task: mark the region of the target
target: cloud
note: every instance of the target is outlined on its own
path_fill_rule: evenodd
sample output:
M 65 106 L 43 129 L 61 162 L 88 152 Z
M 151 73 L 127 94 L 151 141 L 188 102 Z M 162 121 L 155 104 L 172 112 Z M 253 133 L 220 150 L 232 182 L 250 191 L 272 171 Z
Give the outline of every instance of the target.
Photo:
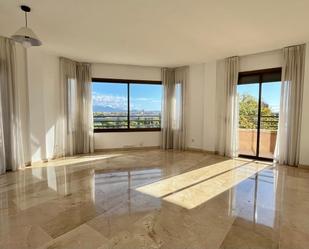
M 114 108 L 117 109 L 126 110 L 127 108 L 127 98 L 123 96 L 111 95 L 94 92 L 93 93 L 92 97 L 93 99 L 93 105 L 97 106 L 101 106 Z M 161 104 L 161 100 L 160 100 L 153 98 L 144 98 L 141 97 L 137 98 L 131 98 L 130 101 L 130 105 L 131 109 L 137 109 L 141 110 L 142 109 L 149 109 L 150 106 L 157 106 Z
M 94 92 L 92 96 L 93 100 L 93 105 L 98 106 L 105 106 L 114 108 L 121 109 L 125 110 L 127 107 L 127 98 L 122 96 L 109 95 L 99 94 L 95 92 Z

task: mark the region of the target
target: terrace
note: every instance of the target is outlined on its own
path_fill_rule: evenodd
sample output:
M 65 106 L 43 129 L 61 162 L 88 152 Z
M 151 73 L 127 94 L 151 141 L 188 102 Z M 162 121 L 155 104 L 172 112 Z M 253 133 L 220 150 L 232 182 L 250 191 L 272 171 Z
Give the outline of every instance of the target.
M 243 155 L 255 156 L 257 153 L 257 149 L 260 157 L 272 159 L 273 158 L 276 144 L 278 126 L 279 118 L 279 113 L 268 115 L 261 115 L 260 122 L 260 127 L 256 126 L 252 128 L 248 128 L 240 127 L 238 135 L 239 135 L 239 153 Z M 256 125 L 258 122 L 256 115 L 242 115 L 252 120 Z M 259 137 L 259 147 L 258 144 L 258 135 Z

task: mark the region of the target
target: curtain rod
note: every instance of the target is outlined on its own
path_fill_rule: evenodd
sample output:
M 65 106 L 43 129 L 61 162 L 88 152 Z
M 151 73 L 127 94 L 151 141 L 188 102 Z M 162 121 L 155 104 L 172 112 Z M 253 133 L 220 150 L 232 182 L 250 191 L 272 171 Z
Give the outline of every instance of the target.
M 306 43 L 304 43 L 300 44 L 292 45 L 284 47 L 285 48 L 290 48 L 298 46 L 306 45 Z

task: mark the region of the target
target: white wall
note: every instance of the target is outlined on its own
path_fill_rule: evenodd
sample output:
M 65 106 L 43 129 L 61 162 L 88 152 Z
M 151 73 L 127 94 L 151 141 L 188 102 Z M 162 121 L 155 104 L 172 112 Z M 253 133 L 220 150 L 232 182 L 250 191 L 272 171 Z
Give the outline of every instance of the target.
M 95 133 L 95 149 L 121 148 L 142 147 L 146 147 L 159 146 L 160 144 L 160 132 L 111 132 L 109 133 Z
M 110 133 L 95 133 L 94 137 L 95 143 L 95 149 L 108 149 L 115 148 L 138 147 L 145 147 L 160 146 L 160 132 L 124 132 L 118 133 L 112 132 Z M 153 67 L 131 66 L 127 65 L 105 64 L 93 64 L 92 69 L 92 76 L 95 78 L 111 78 L 124 79 L 147 80 L 161 80 L 161 69 L 157 67 Z
M 127 79 L 140 80 L 155 80 L 160 81 L 161 79 L 161 69 L 158 67 L 148 67 L 140 66 L 124 65 L 110 64 L 98 63 L 92 65 L 92 77 L 105 78 Z
M 188 148 L 200 149 L 202 148 L 203 140 L 203 109 L 204 107 L 203 102 L 204 80 L 204 64 L 197 64 L 195 65 L 190 65 L 189 70 L 189 82 L 187 85 L 187 100 L 186 98 L 187 104 L 186 115 L 187 135 L 186 140 Z
M 57 56 L 48 54 L 36 48 L 27 49 L 28 71 L 29 103 L 30 111 L 30 137 L 32 161 L 44 160 L 52 157 L 54 146 L 54 126 L 56 121 L 57 115 L 56 107 L 59 99 L 59 90 L 58 86 L 59 78 L 59 61 Z
M 215 151 L 216 140 L 217 128 L 217 121 L 216 110 L 217 112 L 216 103 L 216 93 L 217 85 L 216 87 L 217 69 L 217 62 L 213 61 L 205 64 L 204 89 L 204 93 L 203 91 L 204 96 L 203 101 L 204 99 L 204 103 L 203 134 L 203 150 L 210 151 Z
M 264 69 L 281 67 L 282 65 L 283 55 L 282 50 L 273 50 L 275 51 L 271 51 L 257 54 L 248 55 L 240 57 L 240 72 L 250 71 Z

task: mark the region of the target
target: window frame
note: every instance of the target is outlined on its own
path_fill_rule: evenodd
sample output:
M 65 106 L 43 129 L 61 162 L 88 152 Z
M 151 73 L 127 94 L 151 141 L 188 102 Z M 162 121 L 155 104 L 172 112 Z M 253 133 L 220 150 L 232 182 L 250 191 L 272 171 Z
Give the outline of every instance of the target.
M 148 80 L 137 80 L 125 79 L 105 78 L 92 78 L 92 82 L 100 83 L 104 84 L 105 83 L 126 84 L 127 86 L 127 109 L 128 107 L 127 113 L 127 117 L 128 127 L 126 128 L 107 128 L 109 129 L 95 128 L 93 129 L 94 133 L 117 132 L 148 132 L 161 131 L 161 127 L 159 128 L 130 128 L 130 84 L 157 85 L 162 85 L 162 81 Z
M 271 68 L 258 70 L 241 72 L 238 73 L 238 80 L 237 85 L 243 85 L 250 84 L 252 83 L 242 83 L 241 80 L 242 77 L 251 76 L 257 76 L 258 80 L 259 88 L 258 111 L 257 128 L 256 155 L 251 155 L 241 154 L 237 155 L 242 158 L 252 159 L 255 160 L 272 161 L 275 159 L 273 158 L 268 158 L 260 156 L 260 142 L 261 122 L 261 116 L 262 88 L 262 83 L 266 84 L 269 82 L 264 82 L 265 73 L 266 74 L 279 74 L 280 76 L 280 80 L 279 80 L 282 84 L 282 67 L 278 67 L 274 68 Z

